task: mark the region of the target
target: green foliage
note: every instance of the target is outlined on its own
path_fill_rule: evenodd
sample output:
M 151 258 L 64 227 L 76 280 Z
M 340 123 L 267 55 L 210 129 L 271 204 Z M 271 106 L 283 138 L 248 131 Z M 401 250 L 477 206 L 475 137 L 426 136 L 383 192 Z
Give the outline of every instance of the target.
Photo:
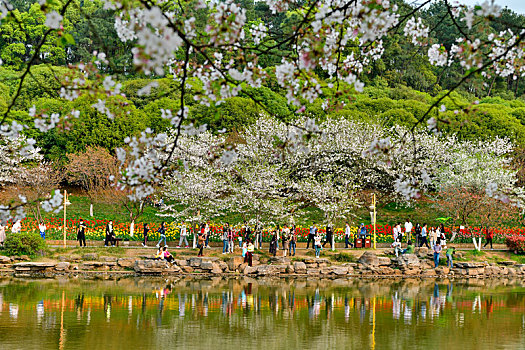
M 330 256 L 331 259 L 338 262 L 355 262 L 357 261 L 356 257 L 352 255 L 347 253 L 342 252 L 335 255 Z
M 7 235 L 7 237 L 4 243 L 4 250 L 7 255 L 27 255 L 33 257 L 39 253 L 45 251 L 46 247 L 44 240 L 40 236 L 39 234 L 31 232 L 19 232 L 21 233 Z

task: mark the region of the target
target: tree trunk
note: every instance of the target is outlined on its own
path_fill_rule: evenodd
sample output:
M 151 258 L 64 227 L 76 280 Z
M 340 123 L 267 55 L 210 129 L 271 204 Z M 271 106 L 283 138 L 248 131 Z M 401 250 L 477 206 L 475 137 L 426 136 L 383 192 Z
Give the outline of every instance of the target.
M 90 217 L 93 217 L 93 203 L 90 203 Z
M 130 236 L 133 237 L 134 235 L 134 225 L 135 223 L 133 219 L 130 224 Z

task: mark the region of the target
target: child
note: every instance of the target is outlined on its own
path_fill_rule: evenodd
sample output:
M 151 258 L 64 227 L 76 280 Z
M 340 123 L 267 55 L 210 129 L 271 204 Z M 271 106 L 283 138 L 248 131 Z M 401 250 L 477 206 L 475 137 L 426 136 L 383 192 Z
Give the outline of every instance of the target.
M 399 240 L 395 240 L 392 244 L 393 249 L 394 247 L 396 257 L 398 257 L 399 253 L 401 250 L 401 244 Z
M 315 236 L 314 238 L 315 254 L 316 258 L 319 258 L 320 254 L 320 251 L 322 247 L 321 242 L 321 237 L 318 232 Z
M 455 248 L 449 247 L 451 248 L 446 249 L 447 264 L 449 268 L 453 268 L 453 255 L 455 252 Z
M 246 258 L 247 247 L 247 243 L 245 240 L 242 246 L 242 257 L 245 258 Z

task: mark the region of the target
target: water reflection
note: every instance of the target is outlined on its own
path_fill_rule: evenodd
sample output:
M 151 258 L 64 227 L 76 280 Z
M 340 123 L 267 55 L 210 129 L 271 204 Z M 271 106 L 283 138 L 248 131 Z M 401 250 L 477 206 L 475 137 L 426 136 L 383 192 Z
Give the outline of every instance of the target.
M 116 348 L 150 349 L 165 344 L 190 348 L 230 347 L 249 348 L 312 348 L 317 349 L 354 347 L 408 349 L 441 346 L 472 348 L 515 348 L 523 345 L 525 326 L 525 284 L 517 280 L 480 281 L 418 280 L 346 280 L 220 279 L 130 279 L 102 281 L 3 280 L 0 285 L 0 344 L 15 349 L 65 349 Z

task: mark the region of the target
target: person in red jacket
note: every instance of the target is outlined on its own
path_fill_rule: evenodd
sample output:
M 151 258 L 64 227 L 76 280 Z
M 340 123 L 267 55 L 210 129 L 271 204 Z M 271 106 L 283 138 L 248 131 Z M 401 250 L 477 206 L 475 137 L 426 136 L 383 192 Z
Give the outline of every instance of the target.
M 493 249 L 493 230 L 491 229 L 489 230 L 486 226 L 485 229 L 485 234 L 486 242 L 483 247 L 484 249 L 490 242 L 490 247 L 492 251 Z

